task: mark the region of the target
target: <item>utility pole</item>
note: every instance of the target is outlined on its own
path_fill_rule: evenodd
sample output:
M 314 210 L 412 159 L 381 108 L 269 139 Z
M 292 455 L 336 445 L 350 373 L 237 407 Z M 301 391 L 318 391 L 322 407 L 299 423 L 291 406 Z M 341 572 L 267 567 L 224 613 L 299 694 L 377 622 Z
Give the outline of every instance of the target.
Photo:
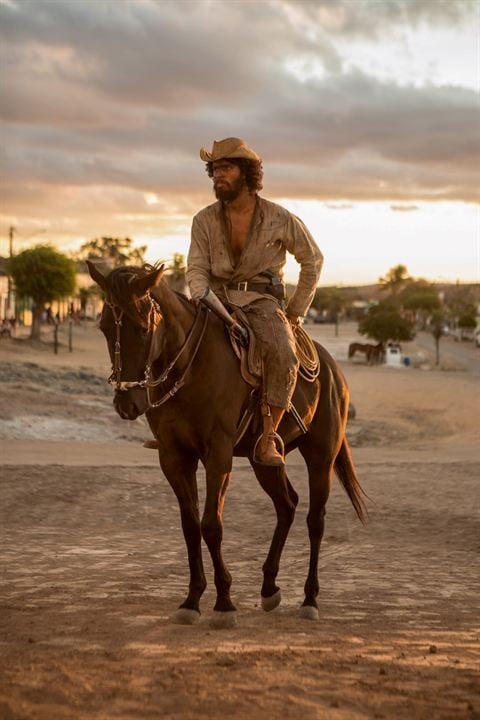
M 7 317 L 9 318 L 11 313 L 12 299 L 12 278 L 9 273 L 7 276 L 8 283 L 7 300 Z M 14 235 L 16 228 L 10 225 L 9 230 L 9 258 L 12 258 L 13 254 L 13 241 Z

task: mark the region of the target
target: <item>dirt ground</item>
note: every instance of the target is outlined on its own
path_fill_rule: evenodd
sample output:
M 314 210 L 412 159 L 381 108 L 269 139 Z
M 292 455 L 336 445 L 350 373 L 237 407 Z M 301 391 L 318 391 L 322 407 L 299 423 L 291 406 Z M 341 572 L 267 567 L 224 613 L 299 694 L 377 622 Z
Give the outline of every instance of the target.
M 237 459 L 225 509 L 224 554 L 234 579 L 233 597 L 238 609 L 238 626 L 225 631 L 210 627 L 214 595 L 209 560 L 204 552 L 209 586 L 203 598 L 201 623 L 192 627 L 173 625 L 169 618 L 183 599 L 187 583 L 187 562 L 176 502 L 159 468 L 156 453 L 142 449 L 141 440 L 148 435 L 144 421 L 124 422 L 114 414 L 105 377 L 108 371 L 106 349 L 96 327 L 75 328 L 73 354 L 63 344 L 55 357 L 48 342 L 34 347 L 20 340 L 0 340 L 0 538 L 0 720 L 169 720 L 277 718 L 351 720 L 369 718 L 474 720 L 480 718 L 480 491 L 480 350 L 465 348 L 469 361 L 465 366 L 444 347 L 441 369 L 432 368 L 430 355 L 412 343 L 405 349 L 415 367 L 396 369 L 346 361 L 347 344 L 356 338 L 354 326 L 344 325 L 336 338 L 332 326 L 309 326 L 310 331 L 336 356 L 347 375 L 357 415 L 347 429 L 361 482 L 369 497 L 370 524 L 362 528 L 338 483 L 334 487 L 327 509 L 327 528 L 320 559 L 320 622 L 298 619 L 308 560 L 306 471 L 298 452 L 289 457 L 288 474 L 301 498 L 280 570 L 282 606 L 268 615 L 260 609 L 261 568 L 274 526 L 274 511 L 245 461 Z M 478 369 L 471 365 L 478 351 Z

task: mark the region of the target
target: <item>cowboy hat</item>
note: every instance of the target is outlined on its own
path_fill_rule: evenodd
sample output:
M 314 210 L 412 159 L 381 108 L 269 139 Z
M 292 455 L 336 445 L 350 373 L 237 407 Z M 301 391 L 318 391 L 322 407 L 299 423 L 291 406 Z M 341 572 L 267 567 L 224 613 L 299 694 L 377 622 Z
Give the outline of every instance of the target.
M 219 141 L 214 140 L 211 152 L 204 148 L 200 149 L 200 157 L 205 162 L 213 162 L 221 159 L 234 158 L 243 158 L 257 161 L 261 161 L 261 157 L 250 148 L 248 146 L 242 138 L 227 138 Z

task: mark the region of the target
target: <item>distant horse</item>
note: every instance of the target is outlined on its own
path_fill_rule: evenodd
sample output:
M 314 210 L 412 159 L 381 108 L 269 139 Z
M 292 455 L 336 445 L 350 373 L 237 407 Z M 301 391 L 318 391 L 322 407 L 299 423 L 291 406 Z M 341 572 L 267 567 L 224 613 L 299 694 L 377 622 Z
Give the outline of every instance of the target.
M 379 342 L 377 345 L 356 343 L 350 343 L 348 351 L 348 358 L 352 359 L 357 352 L 365 354 L 367 364 L 371 365 L 380 363 L 383 361 L 385 354 L 383 343 Z
M 253 460 L 254 443 L 259 433 L 250 429 L 236 445 L 237 425 L 251 396 L 251 387 L 243 380 L 223 322 L 202 306 L 196 307 L 185 297 L 175 292 L 162 280 L 163 268 L 120 267 L 105 277 L 89 262 L 89 273 L 105 292 L 106 298 L 99 325 L 106 338 L 113 368 L 110 380 L 115 389 L 114 406 L 121 417 L 132 420 L 145 412 L 151 429 L 159 444 L 160 465 L 178 500 L 183 531 L 188 553 L 190 580 L 187 597 L 174 616 L 174 621 L 189 624 L 198 621 L 200 599 L 206 587 L 201 550 L 202 536 L 210 552 L 217 594 L 212 624 L 226 628 L 236 623 L 236 610 L 230 597 L 231 577 L 222 558 L 222 512 L 234 456 L 247 456 L 259 483 L 272 500 L 277 514 L 277 521 L 267 558 L 263 566 L 262 608 L 270 611 L 280 603 L 280 590 L 276 583 L 281 554 L 294 517 L 298 497 L 283 468 L 262 466 Z M 345 434 L 349 401 L 348 389 L 341 371 L 327 351 L 317 344 L 321 367 L 319 377 L 310 384 L 300 377 L 294 397 L 300 408 L 304 404 L 303 417 L 308 426 L 307 434 L 301 434 L 290 413 L 286 414 L 279 429 L 287 453 L 297 447 L 307 463 L 310 501 L 307 520 L 310 543 L 310 557 L 301 616 L 318 620 L 318 556 L 324 529 L 325 509 L 334 469 L 360 519 L 365 520 L 365 506 Z M 196 471 L 200 460 L 206 471 L 206 497 L 203 517 L 199 516 Z

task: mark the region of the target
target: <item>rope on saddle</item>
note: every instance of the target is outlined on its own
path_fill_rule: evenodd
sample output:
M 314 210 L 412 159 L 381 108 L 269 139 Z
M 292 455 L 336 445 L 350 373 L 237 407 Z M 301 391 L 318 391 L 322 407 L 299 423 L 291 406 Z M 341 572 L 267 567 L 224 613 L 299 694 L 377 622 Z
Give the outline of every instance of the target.
M 293 328 L 296 344 L 296 351 L 300 364 L 298 372 L 307 382 L 312 382 L 318 377 L 320 370 L 320 363 L 317 351 L 313 342 L 302 326 L 298 325 Z

